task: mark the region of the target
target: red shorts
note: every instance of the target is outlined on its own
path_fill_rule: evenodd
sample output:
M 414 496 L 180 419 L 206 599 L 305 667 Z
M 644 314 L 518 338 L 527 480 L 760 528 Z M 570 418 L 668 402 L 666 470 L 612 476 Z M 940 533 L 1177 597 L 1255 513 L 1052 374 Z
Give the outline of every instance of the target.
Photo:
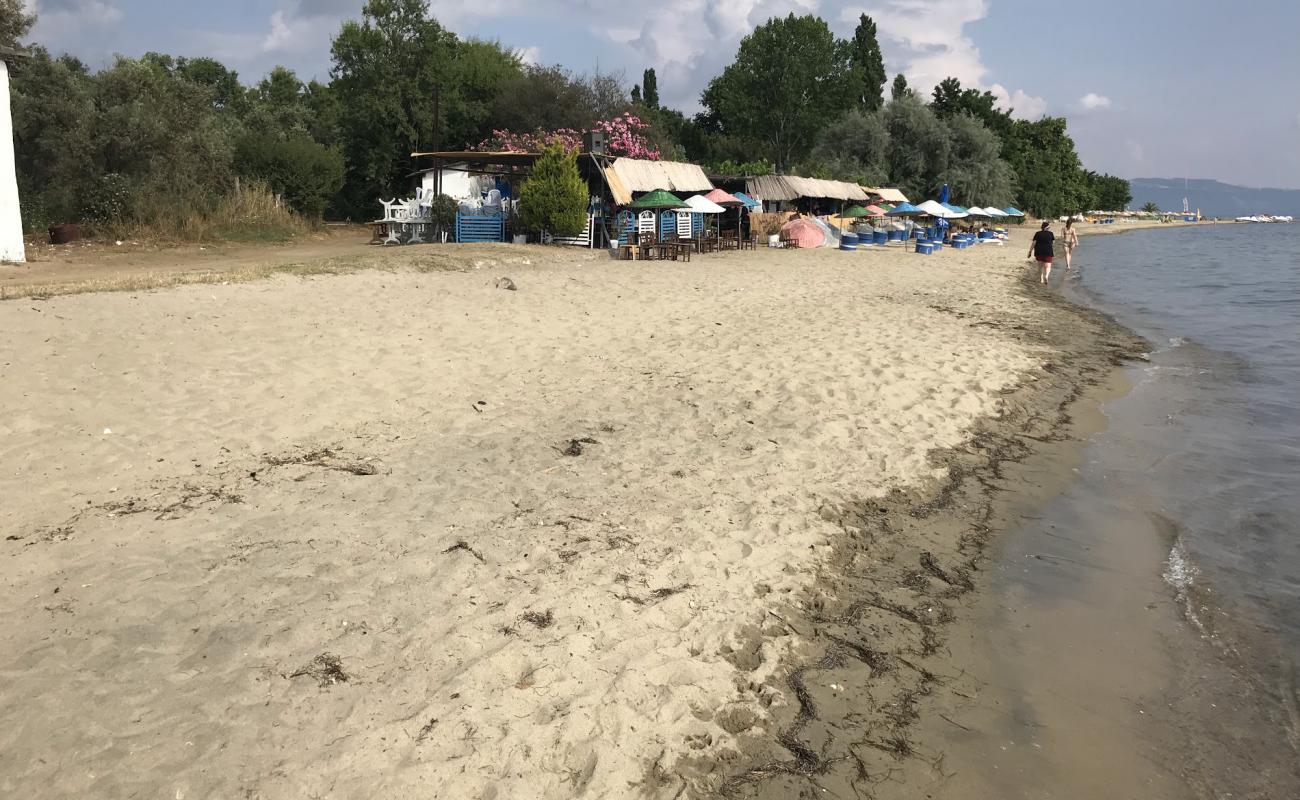
M 1037 262 L 1045 264 L 1051 264 L 1053 261 L 1053 256 L 1039 256 L 1035 258 Z

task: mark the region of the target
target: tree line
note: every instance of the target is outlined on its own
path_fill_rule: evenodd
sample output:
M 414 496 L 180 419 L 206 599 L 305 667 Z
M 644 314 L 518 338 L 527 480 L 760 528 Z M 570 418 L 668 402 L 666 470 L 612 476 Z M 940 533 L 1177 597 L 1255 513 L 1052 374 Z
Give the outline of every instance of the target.
M 735 58 L 702 92 L 703 111 L 692 118 L 661 104 L 655 70 L 645 70 L 638 85 L 628 87 L 621 75 L 575 73 L 561 67 L 527 64 L 500 42 L 457 36 L 431 16 L 423 0 L 368 0 L 358 19 L 344 22 L 332 41 L 329 82 L 307 81 L 281 66 L 251 84 L 217 60 L 151 53 L 95 71 L 71 55 L 54 55 L 38 45 L 14 70 L 12 83 L 18 175 L 25 223 L 34 231 L 54 222 L 121 223 L 216 208 L 241 185 L 265 186 L 296 212 L 309 218 L 368 219 L 378 213 L 376 199 L 409 193 L 414 150 L 468 148 L 515 133 L 589 129 L 634 114 L 651 149 L 666 158 L 693 161 L 723 173 L 750 174 L 779 171 L 897 186 L 918 197 L 932 196 L 944 182 L 951 184 L 958 202 L 1017 205 L 1044 216 L 1129 202 L 1127 181 L 1083 170 L 1062 118 L 1020 121 L 994 106 L 992 95 L 946 80 L 926 102 L 896 76 L 886 101 L 887 78 L 872 19 L 863 15 L 852 40 L 841 40 L 816 16 L 773 18 L 743 39 Z M 0 0 L 0 46 L 18 44 L 34 22 L 19 0 Z

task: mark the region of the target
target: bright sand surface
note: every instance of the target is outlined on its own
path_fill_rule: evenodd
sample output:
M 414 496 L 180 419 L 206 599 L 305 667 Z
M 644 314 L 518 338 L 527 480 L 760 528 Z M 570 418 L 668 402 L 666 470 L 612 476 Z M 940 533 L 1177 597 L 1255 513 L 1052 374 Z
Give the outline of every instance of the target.
M 818 510 L 939 479 L 926 454 L 958 443 L 1044 355 L 995 327 L 972 327 L 954 309 L 1007 319 L 1024 316 L 1017 277 L 1026 271 L 1023 242 L 923 256 L 903 252 L 769 251 L 709 255 L 685 264 L 615 262 L 587 251 L 481 247 L 463 270 L 428 272 L 400 268 L 422 249 L 391 252 L 391 271 L 0 302 L 0 552 L 6 561 L 0 599 L 0 793 L 6 796 L 563 798 L 674 794 L 648 781 L 688 756 L 727 759 L 747 730 L 762 730 L 782 702 L 765 684 L 799 637 L 772 622 L 810 585 L 841 529 Z M 508 274 L 519 291 L 494 288 Z

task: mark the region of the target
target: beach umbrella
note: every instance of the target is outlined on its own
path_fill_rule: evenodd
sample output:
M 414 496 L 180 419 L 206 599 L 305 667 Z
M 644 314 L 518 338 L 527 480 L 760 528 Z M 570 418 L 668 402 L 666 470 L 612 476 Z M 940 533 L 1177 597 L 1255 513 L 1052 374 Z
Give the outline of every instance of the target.
M 938 203 L 953 212 L 959 214 L 967 213 L 968 209 L 954 204 L 943 202 Z
M 935 217 L 941 219 L 955 219 L 967 217 L 966 211 L 957 212 L 937 202 L 928 200 L 915 207 L 918 211 Z
M 698 213 L 713 214 L 720 214 L 725 212 L 725 208 L 709 200 L 704 195 L 694 195 L 685 201 L 686 205 L 693 211 Z
M 756 200 L 741 192 L 737 192 L 732 195 L 744 204 L 746 208 L 751 209 L 751 210 L 760 206 L 760 203 Z
M 704 196 L 705 199 L 722 206 L 744 206 L 745 203 L 733 195 L 723 190 L 715 188 Z
M 741 210 L 746 204 L 735 196 L 721 189 L 715 188 L 703 197 L 721 206 L 732 207 L 736 207 L 737 231 L 737 238 L 739 239 L 741 232 Z
M 920 208 L 909 203 L 905 202 L 899 204 L 886 212 L 886 216 L 900 216 L 917 215 L 927 213 Z
M 885 215 L 888 209 L 879 206 L 872 204 L 874 205 L 867 206 L 865 210 L 868 212 L 870 216 L 881 216 Z
M 1003 218 L 1009 215 L 1007 213 L 995 207 L 986 207 L 983 209 L 990 217 Z
M 1009 206 L 1003 210 L 1004 214 L 1008 216 L 1019 217 L 1024 217 L 1025 214 L 1013 206 Z
M 674 195 L 664 190 L 654 190 L 636 200 L 631 204 L 630 208 L 638 210 L 673 209 L 682 209 L 690 207 Z
M 971 207 L 966 209 L 967 214 L 970 216 L 987 217 L 992 216 L 985 209 L 978 207 Z
M 690 208 L 692 212 L 703 214 L 716 215 L 724 213 L 726 209 L 719 205 L 707 199 L 702 195 L 695 195 L 686 199 L 686 203 Z M 705 225 L 704 229 L 706 232 L 709 226 Z
M 946 182 L 942 187 L 938 202 L 943 205 L 947 205 L 950 198 L 950 187 Z
M 821 246 L 826 240 L 826 234 L 821 227 L 809 220 L 803 219 L 798 219 L 787 222 L 783 225 L 781 230 L 782 238 L 793 242 L 797 248 L 815 248 Z

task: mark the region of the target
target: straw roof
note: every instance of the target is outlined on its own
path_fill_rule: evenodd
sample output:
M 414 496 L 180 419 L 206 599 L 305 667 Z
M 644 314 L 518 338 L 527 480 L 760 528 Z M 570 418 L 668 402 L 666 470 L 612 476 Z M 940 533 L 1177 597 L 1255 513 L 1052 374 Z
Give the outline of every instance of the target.
M 901 190 L 895 188 L 881 187 L 877 188 L 869 187 L 864 187 L 866 192 L 874 197 L 878 197 L 884 201 L 892 203 L 900 203 L 909 202 L 908 199 Z
M 646 192 L 662 189 L 684 193 L 706 192 L 714 188 L 699 165 L 678 162 L 650 161 L 619 157 L 612 165 L 604 169 L 605 177 L 616 204 L 625 206 L 632 203 L 633 193 Z
M 824 198 L 841 200 L 864 201 L 869 199 L 863 188 L 852 183 L 784 175 L 771 175 L 746 178 L 746 191 L 749 195 L 768 201 L 786 201 L 801 198 Z

